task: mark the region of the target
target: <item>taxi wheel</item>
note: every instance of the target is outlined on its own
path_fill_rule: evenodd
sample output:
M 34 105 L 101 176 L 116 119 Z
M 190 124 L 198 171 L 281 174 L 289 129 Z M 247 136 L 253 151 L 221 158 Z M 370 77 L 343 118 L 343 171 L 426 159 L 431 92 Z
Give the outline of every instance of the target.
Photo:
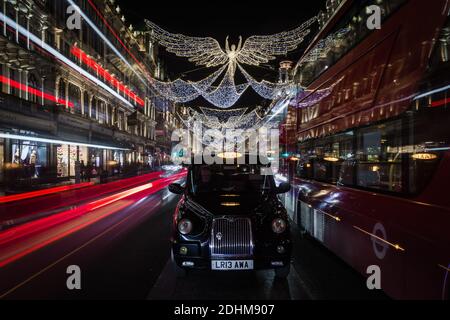
M 286 266 L 283 266 L 285 267 L 275 269 L 275 274 L 276 278 L 281 279 L 286 279 L 288 276 L 290 272 L 291 267 L 290 264 Z

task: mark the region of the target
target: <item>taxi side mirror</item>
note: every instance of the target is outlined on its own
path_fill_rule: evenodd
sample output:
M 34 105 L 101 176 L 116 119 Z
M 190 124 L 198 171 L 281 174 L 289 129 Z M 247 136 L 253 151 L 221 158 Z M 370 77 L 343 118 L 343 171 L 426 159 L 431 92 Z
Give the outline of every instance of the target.
M 170 184 L 169 187 L 168 186 L 170 192 L 176 194 L 180 195 L 184 193 L 185 189 L 180 184 L 174 183 L 175 184 Z

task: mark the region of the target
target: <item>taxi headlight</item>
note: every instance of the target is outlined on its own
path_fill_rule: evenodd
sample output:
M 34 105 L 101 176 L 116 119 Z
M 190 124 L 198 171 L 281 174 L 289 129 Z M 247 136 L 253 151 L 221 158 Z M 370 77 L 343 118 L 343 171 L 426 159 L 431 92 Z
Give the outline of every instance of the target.
M 272 231 L 277 234 L 280 234 L 286 231 L 287 225 L 286 221 L 285 220 L 281 218 L 277 218 L 272 221 Z
M 192 222 L 188 219 L 181 219 L 178 223 L 178 230 L 181 234 L 186 235 L 192 232 L 193 226 Z

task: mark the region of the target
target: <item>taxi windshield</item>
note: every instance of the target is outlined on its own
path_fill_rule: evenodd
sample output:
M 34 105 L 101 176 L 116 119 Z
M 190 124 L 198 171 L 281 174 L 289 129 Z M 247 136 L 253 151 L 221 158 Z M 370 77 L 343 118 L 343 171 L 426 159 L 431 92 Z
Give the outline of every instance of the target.
M 242 194 L 261 193 L 272 190 L 275 184 L 272 175 L 268 175 L 267 168 L 260 165 L 197 165 L 192 168 L 189 180 L 189 189 L 190 193 L 195 195 L 205 193 L 222 193 Z

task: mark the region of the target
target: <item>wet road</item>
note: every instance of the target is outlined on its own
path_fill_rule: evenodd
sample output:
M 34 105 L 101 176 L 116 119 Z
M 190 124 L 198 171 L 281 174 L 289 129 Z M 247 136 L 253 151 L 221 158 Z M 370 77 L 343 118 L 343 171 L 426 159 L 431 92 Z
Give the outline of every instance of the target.
M 298 300 L 321 299 L 386 299 L 381 292 L 369 292 L 365 287 L 365 279 L 353 271 L 325 249 L 310 239 L 303 239 L 297 229 L 293 230 L 295 245 L 292 272 L 286 280 L 275 279 L 273 271 L 244 272 L 238 273 L 204 272 L 191 272 L 184 278 L 176 278 L 170 259 L 170 240 L 172 216 L 178 197 L 168 193 L 167 188 L 155 193 L 144 197 L 129 204 L 103 219 L 22 258 L 0 269 L 0 296 L 4 299 L 151 299 L 155 300 L 188 299 L 279 300 L 291 299 Z M 82 289 L 71 291 L 67 289 L 67 266 L 76 265 L 81 269 Z

